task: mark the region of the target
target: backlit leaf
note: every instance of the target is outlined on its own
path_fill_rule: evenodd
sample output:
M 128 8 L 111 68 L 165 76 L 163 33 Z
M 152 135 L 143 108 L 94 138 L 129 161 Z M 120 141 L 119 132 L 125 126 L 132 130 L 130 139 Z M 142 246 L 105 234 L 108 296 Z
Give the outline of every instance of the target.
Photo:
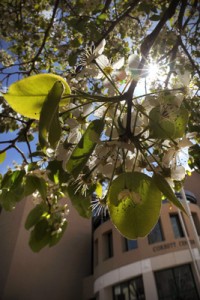
M 61 133 L 61 129 L 60 124 L 58 118 L 58 106 L 62 96 L 64 89 L 63 83 L 60 81 L 56 81 L 46 98 L 43 104 L 42 109 L 40 114 L 39 125 L 39 141 L 42 148 L 46 146 L 48 146 L 48 142 L 49 140 L 51 147 L 55 147 L 58 140 L 59 140 Z
M 87 162 L 94 149 L 99 138 L 103 130 L 104 124 L 103 120 L 94 120 L 89 125 L 81 139 L 72 153 L 70 158 L 66 166 L 67 171 L 71 174 L 76 178 Z
M 86 218 L 90 218 L 92 210 L 91 209 L 92 191 L 88 192 L 87 192 L 84 194 L 83 195 L 80 191 L 76 191 L 73 185 L 69 185 L 67 190 L 68 194 L 73 206 L 74 206 L 80 215 L 81 216 Z
M 109 191 L 108 198 L 108 207 L 111 219 L 113 223 L 120 232 L 123 235 L 129 239 L 136 239 L 139 237 L 144 237 L 150 232 L 157 222 L 159 217 L 161 205 L 161 193 L 151 178 L 144 174 L 137 172 L 131 173 L 124 173 L 118 176 L 112 183 Z
M 150 119 L 150 134 L 153 138 L 168 139 L 174 139 L 182 137 L 184 135 L 186 127 L 188 120 L 188 112 L 186 108 L 181 107 L 175 111 L 167 111 L 167 110 L 162 112 L 160 106 L 156 106 L 158 107 L 155 107 L 151 110 L 149 115 Z
M 98 182 L 96 186 L 95 192 L 98 197 L 101 198 L 102 198 L 103 193 L 103 189 L 102 184 Z
M 0 164 L 3 163 L 4 159 L 5 161 L 6 156 L 6 152 L 2 152 L 1 154 L 0 152 Z
M 175 206 L 182 210 L 183 212 L 187 214 L 183 206 L 180 201 L 176 196 L 175 194 L 166 180 L 163 176 L 157 173 L 155 173 L 153 177 L 153 179 L 158 188 L 168 200 L 172 202 Z
M 53 74 L 38 74 L 33 76 L 28 77 L 14 83 L 9 87 L 9 91 L 4 96 L 4 97 L 11 107 L 17 112 L 26 117 L 35 119 L 39 119 L 41 110 L 44 102 L 49 92 L 52 88 L 56 81 L 60 81 L 63 83 L 65 90 L 64 95 L 70 94 L 70 89 L 66 81 L 61 77 L 57 75 Z M 65 100 L 61 101 L 61 105 L 66 105 L 69 101 L 65 99 Z

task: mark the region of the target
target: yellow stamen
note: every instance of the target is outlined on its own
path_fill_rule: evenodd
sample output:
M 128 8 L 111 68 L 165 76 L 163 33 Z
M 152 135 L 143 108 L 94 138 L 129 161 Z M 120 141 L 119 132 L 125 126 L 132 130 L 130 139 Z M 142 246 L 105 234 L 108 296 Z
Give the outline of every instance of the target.
M 104 71 L 106 75 L 110 75 L 113 71 L 113 68 L 110 66 L 108 66 L 104 68 L 103 71 Z

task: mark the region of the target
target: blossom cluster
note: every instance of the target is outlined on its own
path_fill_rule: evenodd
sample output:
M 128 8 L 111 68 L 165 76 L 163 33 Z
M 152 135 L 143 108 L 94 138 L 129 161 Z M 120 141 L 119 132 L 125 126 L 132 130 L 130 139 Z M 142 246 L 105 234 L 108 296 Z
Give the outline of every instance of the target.
M 67 162 L 70 158 L 76 145 L 80 141 L 83 134 L 91 121 L 95 119 L 103 119 L 105 124 L 103 133 L 96 141 L 95 149 L 90 156 L 84 169 L 77 179 L 83 193 L 87 190 L 86 186 L 99 182 L 108 182 L 100 197 L 104 198 L 110 182 L 120 173 L 137 171 L 151 175 L 154 172 L 161 173 L 168 181 L 173 188 L 176 181 L 183 181 L 186 173 L 190 169 L 188 163 L 189 156 L 188 151 L 189 147 L 193 145 L 193 140 L 195 132 L 189 135 L 185 135 L 188 117 L 187 111 L 184 107 L 187 89 L 190 82 L 190 76 L 188 72 L 171 77 L 168 89 L 164 88 L 167 76 L 164 67 L 156 67 L 158 74 L 155 74 L 155 65 L 148 61 L 141 67 L 141 57 L 136 53 L 130 54 L 127 60 L 123 57 L 113 63 L 103 54 L 106 43 L 104 39 L 97 47 L 87 47 L 80 60 L 76 80 L 78 81 L 84 78 L 92 77 L 93 81 L 101 81 L 106 96 L 100 99 L 99 95 L 90 95 L 85 93 L 74 95 L 74 102 L 68 106 L 69 115 L 65 122 L 67 126 L 68 134 L 56 151 L 57 159 L 63 161 L 63 166 L 65 170 Z M 125 96 L 132 81 L 137 82 L 137 89 L 131 100 L 131 109 Z M 158 91 L 154 92 L 150 86 L 162 77 L 163 84 Z

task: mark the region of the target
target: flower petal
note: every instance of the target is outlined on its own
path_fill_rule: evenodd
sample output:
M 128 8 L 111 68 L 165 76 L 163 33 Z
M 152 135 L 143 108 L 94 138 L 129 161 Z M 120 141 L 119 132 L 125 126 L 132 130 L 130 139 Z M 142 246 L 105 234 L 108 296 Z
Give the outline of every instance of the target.
M 105 46 L 106 42 L 104 38 L 96 48 L 95 47 L 94 54 L 97 55 L 101 55 L 103 53 Z
M 125 70 L 121 69 L 123 70 L 114 72 L 114 76 L 115 76 L 117 81 L 121 81 L 126 79 L 125 78 L 127 77 L 126 71 L 125 73 Z
M 131 54 L 128 58 L 128 66 L 130 70 L 132 69 L 136 69 L 138 67 L 140 60 L 139 55 L 135 54 Z
M 103 55 L 103 54 L 99 56 L 96 60 L 97 64 L 103 69 L 108 66 L 110 66 L 110 63 L 108 59 L 105 55 Z
M 123 56 L 122 58 L 121 58 L 116 62 L 112 65 L 112 67 L 114 70 L 118 70 L 124 66 L 124 65 L 125 60 Z
M 176 166 L 175 168 L 171 169 L 171 178 L 177 181 L 180 181 L 184 179 L 185 177 L 185 168 L 182 166 Z
M 170 164 L 176 153 L 175 149 L 174 148 L 170 148 L 172 149 L 169 149 L 165 155 L 163 157 L 162 162 L 164 167 L 168 167 Z
M 184 70 L 186 71 L 182 74 L 181 72 L 178 71 L 178 73 L 177 71 L 179 79 L 184 86 L 188 86 L 190 82 L 191 72 L 187 71 L 189 70 Z

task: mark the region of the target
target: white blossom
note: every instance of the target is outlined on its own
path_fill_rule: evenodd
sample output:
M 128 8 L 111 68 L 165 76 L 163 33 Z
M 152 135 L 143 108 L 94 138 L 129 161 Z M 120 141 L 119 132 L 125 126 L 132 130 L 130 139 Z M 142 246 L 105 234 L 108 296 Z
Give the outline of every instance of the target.
M 100 55 L 96 60 L 97 65 L 103 70 L 103 73 L 100 69 L 98 75 L 95 77 L 98 79 L 100 79 L 105 76 L 104 73 L 108 76 L 114 75 L 113 76 L 117 75 L 120 79 L 120 75 L 122 78 L 126 78 L 123 76 L 126 76 L 125 72 L 123 70 L 121 73 L 117 70 L 120 70 L 124 65 L 125 59 L 123 58 L 121 58 L 116 62 L 112 64 L 111 63 L 108 58 L 104 55 Z
M 188 151 L 189 147 L 193 145 L 193 144 L 190 140 L 185 137 L 183 137 L 183 138 L 179 140 L 176 146 L 174 146 L 167 150 L 163 157 L 162 162 L 163 167 L 170 168 L 171 172 L 171 179 L 176 180 L 180 181 L 184 179 L 185 175 L 187 169 L 189 169 L 188 162 Z
M 92 63 L 93 63 L 95 59 L 96 59 L 103 53 L 105 46 L 106 42 L 104 38 L 96 48 L 93 45 L 89 47 L 86 47 L 85 51 L 84 52 L 81 57 L 81 65 L 84 66 L 88 66 Z

